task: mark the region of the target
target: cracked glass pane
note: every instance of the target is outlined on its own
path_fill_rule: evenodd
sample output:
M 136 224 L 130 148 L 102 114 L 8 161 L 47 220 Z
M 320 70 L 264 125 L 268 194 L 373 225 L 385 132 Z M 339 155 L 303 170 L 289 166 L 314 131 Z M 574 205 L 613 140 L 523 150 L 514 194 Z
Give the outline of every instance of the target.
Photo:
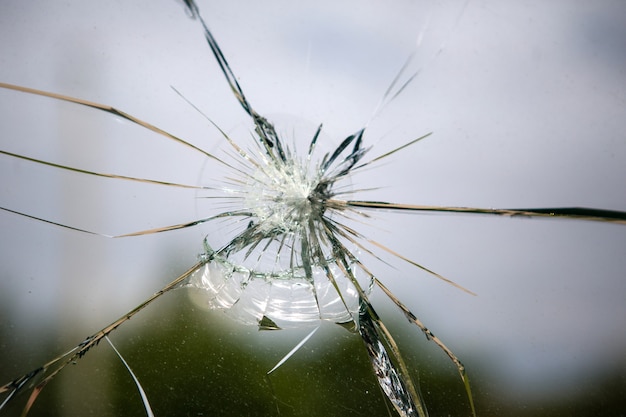
M 49 382 L 35 400 L 28 415 L 145 415 L 147 406 L 136 387 L 140 385 L 155 415 L 426 415 L 472 415 L 469 397 L 474 399 L 477 415 L 561 415 L 592 408 L 595 415 L 612 415 L 623 408 L 624 340 L 625 249 L 623 180 L 625 176 L 623 53 L 624 7 L 619 4 L 575 5 L 565 1 L 542 5 L 489 2 L 403 2 L 394 6 L 356 2 L 225 4 L 197 2 L 210 34 L 183 2 L 4 2 L 0 7 L 0 82 L 57 94 L 52 97 L 6 86 L 0 90 L 3 248 L 0 261 L 0 383 L 10 382 L 0 400 L 9 398 L 0 415 L 20 415 L 32 386 L 57 368 L 37 369 L 75 346 L 71 363 Z M 113 346 L 98 342 L 107 334 Z

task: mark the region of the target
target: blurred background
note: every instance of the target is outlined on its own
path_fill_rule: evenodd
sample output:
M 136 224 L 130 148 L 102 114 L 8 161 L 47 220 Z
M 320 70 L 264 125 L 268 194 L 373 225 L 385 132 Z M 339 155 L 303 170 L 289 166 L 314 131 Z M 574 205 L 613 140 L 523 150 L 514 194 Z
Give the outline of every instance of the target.
M 367 123 L 365 140 L 375 157 L 431 131 L 435 134 L 351 179 L 354 189 L 375 188 L 354 198 L 417 204 L 506 208 L 581 206 L 626 211 L 626 5 L 619 1 L 581 2 L 396 2 L 394 6 L 373 2 L 200 2 L 199 6 L 253 107 L 271 120 L 323 124 L 329 149 Z M 580 221 L 376 212 L 370 223 L 359 225 L 361 232 L 479 294 L 472 297 L 384 253 L 383 262 L 366 259 L 376 275 L 460 357 L 469 371 L 479 416 L 613 416 L 626 414 L 626 231 L 625 226 Z M 49 91 L 111 105 L 215 153 L 226 147 L 217 131 L 172 90 L 172 86 L 222 128 L 248 144 L 246 116 L 230 92 L 198 27 L 175 0 L 122 2 L 56 2 L 4 0 L 0 6 L 0 81 Z M 187 289 L 169 293 L 110 336 L 141 381 L 157 415 L 386 415 L 385 404 L 359 337 L 329 323 L 269 379 L 264 376 L 310 329 L 264 332 L 232 322 L 220 312 L 206 312 L 189 300 Z M 194 263 L 211 228 L 201 227 L 139 237 L 116 239 L 76 232 L 0 211 L 0 383 L 8 382 L 67 350 L 144 300 Z M 108 113 L 9 90 L 0 90 L 1 150 L 83 169 L 192 184 L 214 180 L 214 164 L 194 152 Z M 195 192 L 106 179 L 63 171 L 1 155 L 0 207 L 111 236 L 193 220 L 204 216 Z M 144 411 L 130 377 L 109 347 L 101 344 L 46 387 L 30 415 L 142 415 Z M 464 392 L 455 367 L 378 292 L 372 301 L 398 340 L 433 415 L 470 415 Z M 403 93 L 372 117 L 389 84 L 412 53 L 407 73 L 419 72 Z M 24 394 L 6 414 L 19 414 Z M 311 138 L 294 138 L 303 150 Z

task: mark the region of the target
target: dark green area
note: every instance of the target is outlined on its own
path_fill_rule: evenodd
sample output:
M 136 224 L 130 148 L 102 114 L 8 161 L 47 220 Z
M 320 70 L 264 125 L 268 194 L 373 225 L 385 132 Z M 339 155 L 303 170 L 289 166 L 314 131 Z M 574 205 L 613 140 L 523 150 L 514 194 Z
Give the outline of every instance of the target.
M 218 311 L 203 311 L 189 301 L 188 290 L 176 290 L 141 313 L 110 336 L 143 385 L 156 416 L 389 416 L 386 402 L 377 384 L 360 338 L 337 325 L 325 324 L 309 342 L 268 378 L 265 374 L 311 330 L 305 329 L 260 332 L 256 328 L 235 323 Z M 45 389 L 29 415 L 33 416 L 143 416 L 145 412 L 137 390 L 129 374 L 107 344 L 101 343 L 76 364 L 68 367 Z M 439 350 L 430 343 L 413 327 L 401 320 L 394 320 L 389 327 L 398 340 L 409 366 L 413 369 L 432 416 L 468 416 L 469 412 L 464 390 L 455 368 Z M 479 416 L 622 416 L 624 402 L 621 393 L 626 392 L 626 382 L 622 376 L 607 379 L 597 392 L 582 393 L 579 397 L 547 404 L 512 404 L 492 395 L 479 368 L 469 367 Z M 28 395 L 22 394 L 6 415 L 17 415 Z

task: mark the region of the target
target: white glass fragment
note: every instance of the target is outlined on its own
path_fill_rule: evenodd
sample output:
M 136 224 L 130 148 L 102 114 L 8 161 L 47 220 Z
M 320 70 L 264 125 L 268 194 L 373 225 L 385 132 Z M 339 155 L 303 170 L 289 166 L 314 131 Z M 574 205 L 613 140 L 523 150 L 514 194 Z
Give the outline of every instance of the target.
M 259 325 L 264 318 L 276 324 L 277 328 L 287 328 L 300 327 L 316 323 L 322 320 L 343 323 L 358 317 L 359 303 L 358 293 L 352 282 L 341 273 L 336 266 L 329 266 L 338 288 L 330 281 L 322 267 L 314 265 L 311 278 L 307 278 L 303 268 L 296 268 L 279 272 L 259 272 L 251 271 L 242 266 L 236 266 L 222 258 L 217 257 L 205 265 L 190 278 L 188 285 L 206 291 L 206 307 L 213 309 L 222 309 L 231 317 L 245 324 Z M 365 289 L 371 285 L 363 285 Z

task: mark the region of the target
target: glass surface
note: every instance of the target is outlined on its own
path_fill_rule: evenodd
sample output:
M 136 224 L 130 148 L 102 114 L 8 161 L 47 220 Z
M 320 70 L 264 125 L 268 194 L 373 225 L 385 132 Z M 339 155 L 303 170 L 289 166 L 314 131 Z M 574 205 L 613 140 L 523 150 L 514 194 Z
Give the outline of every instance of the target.
M 622 2 L 481 2 L 437 3 L 312 2 L 308 5 L 282 1 L 225 4 L 200 1 L 199 6 L 254 109 L 274 121 L 325 127 L 319 146 L 329 149 L 367 123 L 365 142 L 376 156 L 432 131 L 432 135 L 352 178 L 352 189 L 374 189 L 362 194 L 364 199 L 416 204 L 505 208 L 581 206 L 626 211 L 625 6 Z M 357 224 L 361 233 L 479 294 L 469 295 L 386 253 L 375 251 L 384 262 L 362 254 L 369 267 L 467 366 L 479 416 L 614 415 L 625 408 L 626 226 L 573 220 L 505 218 L 457 214 L 416 214 L 379 212 Z M 176 1 L 94 2 L 4 1 L 0 6 L 0 81 L 45 90 L 113 106 L 213 152 L 224 145 L 221 134 L 170 87 L 174 88 L 226 132 L 248 141 L 249 121 L 226 84 L 198 26 Z M 229 320 L 221 311 L 203 311 L 185 289 L 170 292 L 111 334 L 111 338 L 142 383 L 156 415 L 384 415 L 388 411 L 359 336 L 329 322 L 268 379 L 265 374 L 311 331 L 310 327 L 267 332 Z M 134 307 L 196 262 L 204 237 L 216 233 L 210 226 L 118 239 L 76 232 L 0 211 L 0 384 L 16 378 L 67 350 Z M 24 93 L 0 89 L 0 150 L 84 169 L 195 185 L 220 174 L 206 158 L 111 114 Z M 190 221 L 204 216 L 197 192 L 82 175 L 0 155 L 0 207 L 111 236 Z M 145 415 L 131 378 L 110 347 L 103 342 L 46 386 L 29 415 Z M 371 300 L 397 340 L 433 415 L 470 415 L 464 390 L 454 365 L 378 291 Z M 407 73 L 419 72 L 414 80 L 379 112 L 374 113 L 388 86 L 413 52 Z M 22 394 L 6 414 L 16 415 L 28 395 Z

